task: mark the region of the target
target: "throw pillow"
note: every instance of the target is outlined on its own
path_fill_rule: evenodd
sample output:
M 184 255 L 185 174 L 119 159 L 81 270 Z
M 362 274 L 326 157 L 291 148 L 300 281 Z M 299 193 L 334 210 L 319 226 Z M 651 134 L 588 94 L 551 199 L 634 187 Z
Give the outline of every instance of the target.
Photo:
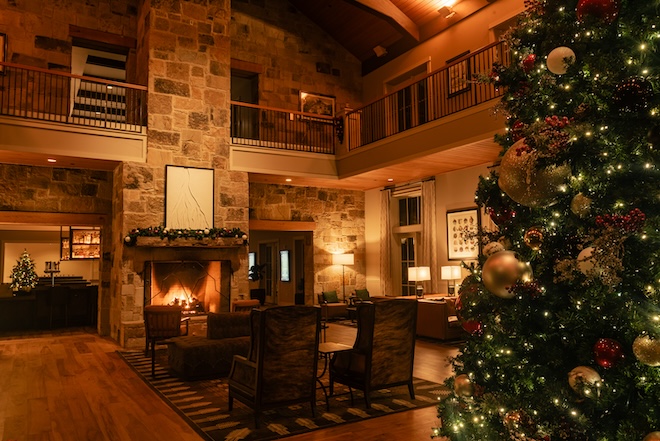
M 360 300 L 365 301 L 369 300 L 370 296 L 368 290 L 366 289 L 356 289 L 355 293 L 356 297 Z
M 323 296 L 325 301 L 328 303 L 338 303 L 339 301 L 336 290 L 334 291 L 323 292 Z

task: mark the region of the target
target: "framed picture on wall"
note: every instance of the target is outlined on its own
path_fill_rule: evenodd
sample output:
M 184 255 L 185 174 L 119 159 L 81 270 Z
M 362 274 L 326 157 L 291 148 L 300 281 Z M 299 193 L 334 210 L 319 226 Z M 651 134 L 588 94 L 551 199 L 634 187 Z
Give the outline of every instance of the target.
M 166 165 L 165 213 L 165 226 L 169 229 L 198 229 L 213 228 L 214 204 L 214 170 L 212 169 L 176 166 Z
M 334 117 L 335 113 L 335 96 L 324 95 L 316 93 L 306 92 L 300 91 L 300 111 L 317 115 Z
M 480 227 L 480 218 L 478 208 L 469 208 L 471 209 L 456 210 L 447 212 L 447 238 L 448 260 L 472 260 L 478 258 L 480 250 L 480 243 L 478 235 Z

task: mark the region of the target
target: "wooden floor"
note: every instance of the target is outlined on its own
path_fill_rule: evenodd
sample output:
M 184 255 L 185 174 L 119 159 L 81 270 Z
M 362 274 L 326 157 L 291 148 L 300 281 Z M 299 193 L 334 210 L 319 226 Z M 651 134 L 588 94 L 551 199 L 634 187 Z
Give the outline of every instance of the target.
M 80 329 L 21 336 L 0 336 L 0 441 L 60 440 L 64 441 L 119 440 L 144 441 L 159 440 L 203 440 L 187 424 L 146 385 L 115 352 L 120 349 L 113 340 L 99 337 L 93 330 Z M 286 438 L 291 441 L 332 440 L 359 439 L 365 441 L 403 441 L 428 440 L 437 420 L 435 406 L 345 425 Z M 414 369 L 414 376 L 439 383 L 452 373 L 446 358 L 457 353 L 456 347 L 418 339 Z M 327 332 L 327 340 L 352 344 L 355 337 L 355 328 L 331 324 Z

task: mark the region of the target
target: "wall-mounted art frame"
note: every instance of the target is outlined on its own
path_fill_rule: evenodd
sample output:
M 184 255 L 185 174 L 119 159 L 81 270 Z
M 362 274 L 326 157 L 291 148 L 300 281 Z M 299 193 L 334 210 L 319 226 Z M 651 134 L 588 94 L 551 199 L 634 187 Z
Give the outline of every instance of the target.
M 447 212 L 447 238 L 448 260 L 470 260 L 478 258 L 480 250 L 480 241 L 478 235 L 480 228 L 480 217 L 478 208 L 468 208 L 470 209 L 455 210 Z
M 334 96 L 324 95 L 316 93 L 300 91 L 300 111 L 317 115 L 334 117 L 336 100 Z
M 471 84 L 469 80 L 470 64 L 468 59 L 456 63 L 454 62 L 470 53 L 466 51 L 446 61 L 446 63 L 451 64 L 447 71 L 448 85 L 448 97 L 452 97 L 470 90 Z
M 166 165 L 165 213 L 165 226 L 169 229 L 197 229 L 214 228 L 214 170 L 212 169 Z
M 0 33 L 0 59 L 1 63 L 6 61 L 7 53 L 7 35 L 3 33 Z M 5 67 L 1 65 L 0 66 L 0 75 L 4 75 Z

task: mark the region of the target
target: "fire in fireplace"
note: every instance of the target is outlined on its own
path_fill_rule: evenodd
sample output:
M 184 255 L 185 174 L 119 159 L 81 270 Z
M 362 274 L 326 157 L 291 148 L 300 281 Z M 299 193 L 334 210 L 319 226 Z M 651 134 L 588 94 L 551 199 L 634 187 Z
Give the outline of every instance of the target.
M 145 305 L 178 305 L 182 306 L 186 314 L 201 314 L 209 312 L 219 312 L 221 308 L 222 292 L 223 292 L 221 271 L 222 261 L 182 261 L 178 262 L 150 261 L 145 263 L 146 267 L 145 294 Z

